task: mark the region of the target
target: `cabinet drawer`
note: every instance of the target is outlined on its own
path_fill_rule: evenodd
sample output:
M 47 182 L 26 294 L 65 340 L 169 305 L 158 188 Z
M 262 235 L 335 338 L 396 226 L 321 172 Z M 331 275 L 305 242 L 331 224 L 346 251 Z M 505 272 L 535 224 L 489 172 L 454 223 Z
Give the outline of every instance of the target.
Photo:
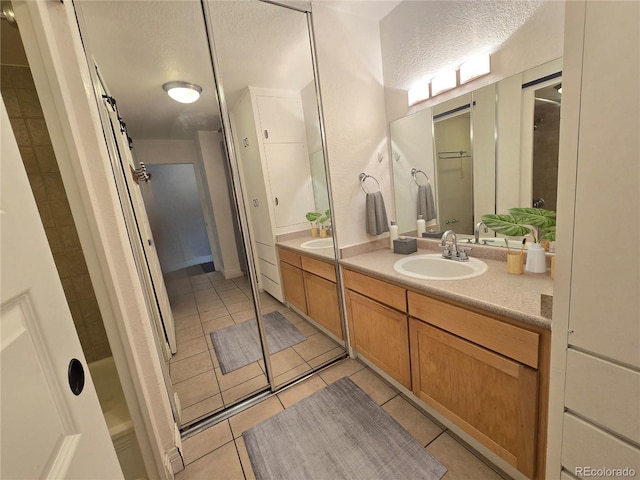
M 571 473 L 575 473 L 577 468 L 591 467 L 593 471 L 599 468 L 622 469 L 626 468 L 635 470 L 636 474 L 640 469 L 640 449 L 577 417 L 568 412 L 564 412 L 562 455 L 562 466 Z M 578 477 L 583 478 L 587 476 L 583 474 L 578 473 Z M 611 474 L 604 478 L 612 478 Z M 597 476 L 592 473 L 588 476 Z
M 567 355 L 567 365 L 565 399 L 565 406 L 579 415 L 620 434 L 640 444 L 640 374 L 632 370 L 569 348 Z
M 409 314 L 447 331 L 534 368 L 538 368 L 539 357 L 539 334 L 500 321 L 435 299 L 408 291 L 408 298 Z
M 403 312 L 407 311 L 406 293 L 405 289 L 388 283 L 351 270 L 345 269 L 344 272 L 345 286 L 346 288 L 360 293 Z
M 289 264 L 300 268 L 302 266 L 301 261 L 301 256 L 298 254 L 291 251 L 285 249 L 279 248 L 278 250 L 280 261 L 284 262 Z
M 306 271 L 314 274 L 325 279 L 335 283 L 336 279 L 335 268 L 333 263 L 329 263 L 305 256 L 301 256 L 302 269 Z

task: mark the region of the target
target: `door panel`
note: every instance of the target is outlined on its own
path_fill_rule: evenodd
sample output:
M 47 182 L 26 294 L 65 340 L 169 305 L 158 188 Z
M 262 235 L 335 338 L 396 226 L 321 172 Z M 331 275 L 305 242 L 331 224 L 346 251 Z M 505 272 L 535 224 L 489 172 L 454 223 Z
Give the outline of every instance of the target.
M 0 246 L 2 258 L 0 332 L 1 341 L 0 358 L 2 380 L 1 403 L 1 478 L 122 478 L 122 473 L 102 413 L 38 213 L 3 102 L 2 107 L 1 199 L 0 204 L 2 225 Z M 69 388 L 68 365 L 75 357 L 85 374 L 83 390 L 76 396 Z

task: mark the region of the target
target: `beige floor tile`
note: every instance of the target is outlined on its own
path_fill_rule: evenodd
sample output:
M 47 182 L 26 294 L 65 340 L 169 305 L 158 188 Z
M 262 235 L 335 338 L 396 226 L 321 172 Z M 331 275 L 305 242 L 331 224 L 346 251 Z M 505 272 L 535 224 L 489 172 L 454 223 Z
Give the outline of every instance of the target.
M 283 316 L 289 320 L 293 325 L 296 325 L 305 320 L 300 315 L 295 312 L 291 310 L 288 311 L 284 313 L 283 312 Z
M 219 367 L 215 372 L 218 379 L 218 382 L 222 391 L 228 390 L 240 384 L 263 374 L 264 373 L 256 361 L 250 364 L 224 375 Z
M 304 341 L 293 346 L 297 353 L 306 361 L 308 361 L 323 354 L 336 347 L 336 343 L 324 335 L 319 333 L 318 334 L 310 336 Z
M 183 457 L 185 465 L 189 464 L 220 447 L 232 440 L 233 440 L 228 421 L 225 420 L 215 425 L 210 427 L 194 436 L 187 439 L 183 440 Z
M 235 439 L 236 446 L 245 476 L 246 480 L 255 480 L 255 475 L 253 471 L 249 457 L 244 440 L 245 439 L 241 436 Z
M 274 381 L 275 386 L 278 387 L 300 378 L 307 373 L 311 372 L 312 369 L 306 362 L 302 364 L 277 376 L 275 376 Z
M 213 298 L 218 299 L 218 294 L 210 283 L 208 283 L 208 288 L 201 289 L 194 292 L 194 297 L 197 303 L 201 303 L 199 302 L 205 301 L 213 297 Z
M 201 458 L 189 465 L 175 476 L 176 480 L 244 480 L 244 476 L 239 458 L 236 449 L 235 442 L 231 441 L 223 446 Z
M 189 357 L 182 360 L 170 363 L 170 377 L 173 384 L 175 384 L 197 375 L 213 369 L 213 364 L 208 350 L 203 352 Z
M 277 304 L 267 305 L 261 306 L 261 309 L 263 313 L 264 314 L 276 311 L 282 313 L 282 314 L 286 313 L 290 311 L 289 307 L 278 302 Z
M 229 419 L 230 424 L 234 438 L 238 437 L 246 430 L 280 412 L 284 410 L 280 402 L 276 396 L 269 398 L 262 402 L 234 416 Z
M 204 333 L 201 324 L 195 325 L 191 327 L 176 329 L 176 340 L 178 343 L 182 343 L 186 341 L 195 339 L 204 335 Z
M 181 414 L 181 420 L 182 424 L 188 423 L 221 410 L 224 406 L 221 394 L 216 394 L 190 406 L 186 407 L 183 406 Z
M 221 317 L 229 314 L 224 304 L 220 301 L 216 301 L 214 302 L 210 302 L 198 305 L 198 311 L 200 315 L 201 320 L 205 321 L 208 320 Z
M 224 290 L 218 293 L 219 297 L 224 300 L 228 298 L 233 297 L 239 295 L 244 295 L 240 289 L 241 288 L 235 287 L 237 288 Z
M 318 373 L 319 376 L 328 384 L 332 383 L 345 376 L 350 376 L 364 368 L 364 365 L 356 360 L 348 358 Z
M 235 325 L 235 323 L 230 315 L 226 315 L 224 316 L 209 320 L 203 320 L 202 325 L 205 336 L 208 336 L 211 332 Z
M 282 404 L 287 408 L 304 398 L 320 390 L 326 386 L 326 383 L 317 375 L 313 375 L 313 376 L 296 385 L 285 390 L 277 394 Z
M 208 350 L 207 342 L 203 336 L 177 344 L 177 353 L 172 356 L 171 360 L 171 364 L 194 355 Z
M 425 446 L 435 439 L 443 430 L 401 396 L 399 394 L 381 407 L 388 413 L 420 443 Z
M 178 393 L 182 407 L 185 408 L 195 404 L 215 395 L 220 392 L 215 374 L 213 370 L 197 375 L 174 385 L 174 391 Z
M 350 376 L 351 380 L 366 393 L 380 406 L 397 395 L 397 391 L 393 388 L 368 368 L 365 368 Z
M 226 307 L 230 314 L 233 314 L 238 312 L 247 310 L 253 308 L 253 302 L 248 300 L 247 300 L 227 305 L 226 306 Z
M 295 328 L 299 330 L 301 333 L 307 337 L 314 335 L 318 333 L 320 331 L 311 324 L 305 320 L 303 320 L 300 322 L 295 324 Z
M 171 308 L 174 319 L 179 319 L 183 317 L 194 315 L 198 313 L 196 304 L 194 302 L 193 305 L 182 305 L 174 307 L 172 306 Z
M 255 311 L 253 307 L 253 305 L 251 308 L 234 313 L 231 315 L 236 324 L 248 320 L 256 318 Z
M 501 480 L 500 476 L 481 461 L 473 454 L 446 433 L 443 433 L 427 447 L 427 450 L 435 456 L 449 470 L 444 478 L 447 480 Z
M 236 403 L 236 402 L 260 391 L 264 389 L 268 384 L 266 375 L 262 374 L 260 375 L 228 389 L 222 392 L 222 397 L 226 406 Z
M 233 290 L 238 288 L 236 284 L 231 280 L 227 280 L 221 279 L 223 280 L 212 281 L 213 286 L 216 291 L 217 291 L 219 295 L 220 293 L 228 290 Z
M 305 363 L 305 362 L 291 346 L 270 356 L 271 366 L 274 376 L 278 376 Z
M 345 349 L 342 347 L 336 347 L 319 356 L 309 360 L 307 362 L 312 368 L 316 368 L 332 360 L 345 354 Z
M 174 321 L 176 332 L 179 330 L 193 328 L 201 325 L 200 318 L 197 313 L 189 315 L 182 317 L 176 317 L 174 313 Z

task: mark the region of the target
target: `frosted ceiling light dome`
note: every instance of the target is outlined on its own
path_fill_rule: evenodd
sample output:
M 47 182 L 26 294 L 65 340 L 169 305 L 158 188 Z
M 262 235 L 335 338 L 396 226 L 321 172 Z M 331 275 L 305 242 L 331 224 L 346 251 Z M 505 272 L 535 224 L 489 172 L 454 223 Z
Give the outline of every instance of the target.
M 162 87 L 172 99 L 178 102 L 187 104 L 197 101 L 203 89 L 198 85 L 182 81 L 173 81 L 165 83 Z

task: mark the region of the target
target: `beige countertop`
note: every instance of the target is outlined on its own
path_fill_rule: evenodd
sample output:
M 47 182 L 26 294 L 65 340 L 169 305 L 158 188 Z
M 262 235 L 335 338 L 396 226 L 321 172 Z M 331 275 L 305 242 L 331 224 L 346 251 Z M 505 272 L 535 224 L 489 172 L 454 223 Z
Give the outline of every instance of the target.
M 506 262 L 490 258 L 495 248 L 488 247 L 485 255 L 480 254 L 481 248 L 476 248 L 478 255 L 471 255 L 486 263 L 489 269 L 484 274 L 474 278 L 462 280 L 422 280 L 408 277 L 396 272 L 393 267 L 396 261 L 407 255 L 395 254 L 389 248 L 381 249 L 340 260 L 342 266 L 368 274 L 408 287 L 419 290 L 452 300 L 547 329 L 551 329 L 551 319 L 541 316 L 541 294 L 553 295 L 553 282 L 548 272 L 544 274 L 525 273 L 521 275 L 513 275 L 506 272 Z M 436 253 L 430 249 L 419 249 L 414 255 Z
M 316 249 L 302 248 L 301 246 L 304 242 L 321 238 L 319 237 L 311 237 L 311 235 L 307 235 L 291 239 L 277 241 L 275 245 L 298 251 L 302 254 L 327 261 L 335 261 L 334 251 L 333 247 Z

